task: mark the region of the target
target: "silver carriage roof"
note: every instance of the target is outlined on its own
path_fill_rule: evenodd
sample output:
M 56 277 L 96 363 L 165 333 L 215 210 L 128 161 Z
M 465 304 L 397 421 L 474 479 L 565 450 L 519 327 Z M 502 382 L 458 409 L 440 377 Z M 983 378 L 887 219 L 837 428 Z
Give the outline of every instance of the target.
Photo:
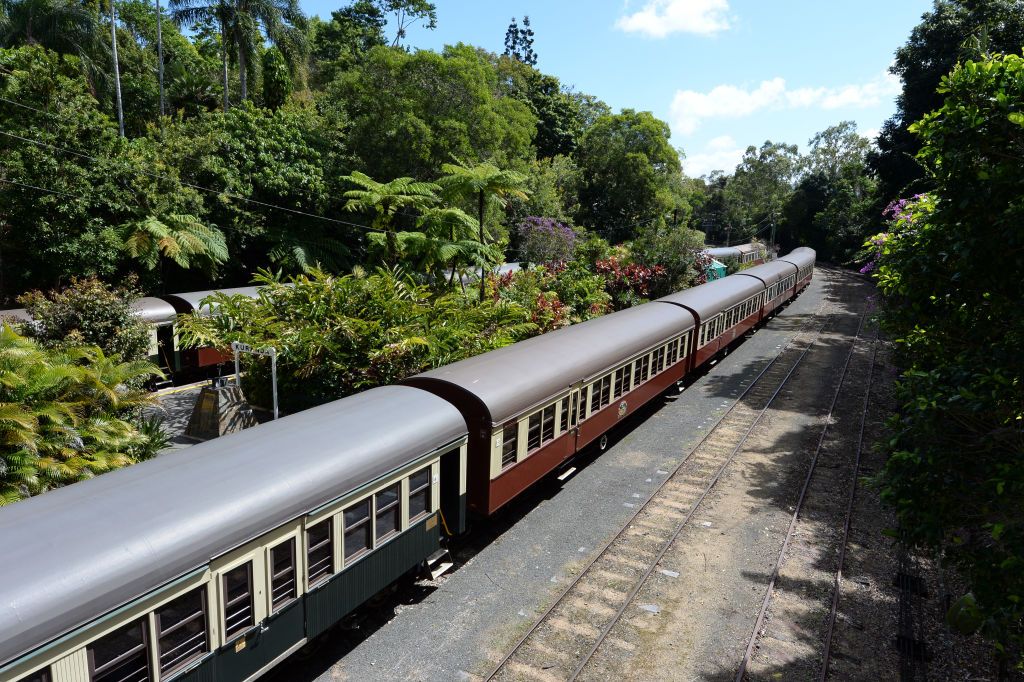
M 739 258 L 741 254 L 740 250 L 735 247 L 715 247 L 713 248 L 708 248 L 703 251 L 713 258 Z
M 0 666 L 21 655 L 206 563 L 220 554 L 347 493 L 465 435 L 466 425 L 458 410 L 445 401 L 419 389 L 393 386 L 377 388 L 234 434 L 0 508 L 0 536 L 4 549 L 0 576 Z
M 689 289 L 669 295 L 658 300 L 657 302 L 675 304 L 695 311 L 699 316 L 701 320 L 706 320 L 753 295 L 764 290 L 764 286 L 751 278 L 739 278 L 733 275 Z
M 451 384 L 474 396 L 487 408 L 492 424 L 497 425 L 548 398 L 636 353 L 695 326 L 695 321 L 690 313 L 680 308 L 674 310 L 650 303 L 610 314 L 522 341 L 518 343 L 420 374 L 405 380 L 411 385 L 425 385 L 437 380 Z
M 786 277 L 795 274 L 796 270 L 794 264 L 779 259 L 742 270 L 737 274 L 756 279 L 764 283 L 765 287 L 769 286 Z
M 147 323 L 159 325 L 172 323 L 176 316 L 176 311 L 172 305 L 163 299 L 152 297 L 143 297 L 132 302 L 130 306 L 134 313 Z
M 798 267 L 813 266 L 816 261 L 816 251 L 807 247 L 798 247 L 786 256 L 778 259 L 792 264 Z

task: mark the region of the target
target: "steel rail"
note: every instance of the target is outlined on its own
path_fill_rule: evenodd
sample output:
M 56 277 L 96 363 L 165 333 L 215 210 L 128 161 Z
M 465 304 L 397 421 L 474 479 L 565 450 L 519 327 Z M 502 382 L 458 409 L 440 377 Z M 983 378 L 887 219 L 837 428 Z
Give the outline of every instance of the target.
M 833 586 L 833 595 L 825 638 L 825 643 L 821 668 L 819 676 L 819 682 L 823 682 L 827 679 L 830 661 L 834 629 L 836 621 L 848 541 L 852 523 L 852 513 L 856 495 L 857 485 L 857 479 L 861 463 L 865 431 L 876 362 L 878 346 L 876 337 L 872 355 L 859 429 L 858 440 L 853 472 L 845 515 L 844 528 L 838 560 L 838 565 Z
M 619 531 L 601 547 L 599 551 L 580 569 L 576 576 L 559 594 L 549 607 L 543 612 L 517 641 L 504 657 L 482 678 L 486 681 L 492 680 L 505 666 L 554 611 L 601 557 L 605 555 L 612 545 L 622 537 L 630 526 L 649 504 L 692 458 L 694 453 L 709 440 L 721 424 L 736 408 L 766 374 L 777 364 L 799 335 L 806 330 L 802 330 L 792 337 L 773 359 L 767 363 L 727 410 L 683 459 L 631 515 Z M 758 422 L 807 352 L 831 321 L 834 315 L 829 315 L 813 340 L 809 343 L 781 383 L 755 421 Z M 640 583 L 643 583 L 660 560 L 661 555 Z M 632 595 L 626 601 L 627 606 L 632 600 Z M 824 306 L 823 302 L 819 307 L 819 313 Z M 578 670 L 573 675 L 573 679 L 578 674 Z M 607 633 L 600 638 L 602 642 Z M 692 508 L 696 508 L 696 502 Z
M 777 559 L 752 632 L 735 678 L 735 682 L 743 682 L 752 653 L 758 639 L 758 634 L 762 627 L 779 575 L 781 566 L 793 535 L 799 515 L 816 468 L 821 450 L 830 427 L 834 410 L 840 396 L 867 313 L 863 312 L 861 316 L 857 331 L 848 353 L 820 435 L 806 476 L 781 549 Z

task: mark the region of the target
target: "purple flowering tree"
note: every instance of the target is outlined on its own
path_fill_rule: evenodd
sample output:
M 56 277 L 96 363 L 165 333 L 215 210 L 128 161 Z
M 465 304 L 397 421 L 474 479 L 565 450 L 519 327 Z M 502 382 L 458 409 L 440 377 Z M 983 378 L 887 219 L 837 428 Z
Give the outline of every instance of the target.
M 519 238 L 521 259 L 531 263 L 548 263 L 568 260 L 571 256 L 576 242 L 577 236 L 571 227 L 552 218 L 529 216 L 522 221 L 517 228 Z

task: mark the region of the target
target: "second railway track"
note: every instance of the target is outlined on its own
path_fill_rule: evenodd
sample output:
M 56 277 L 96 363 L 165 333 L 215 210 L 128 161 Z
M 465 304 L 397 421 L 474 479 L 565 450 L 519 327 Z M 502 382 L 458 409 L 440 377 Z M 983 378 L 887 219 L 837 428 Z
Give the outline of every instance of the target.
M 523 679 L 548 680 L 575 680 L 600 648 L 618 648 L 626 652 L 636 647 L 615 635 L 616 626 L 668 551 L 722 475 L 812 349 L 835 319 L 829 315 L 822 325 L 820 313 L 814 326 L 800 331 L 790 344 L 759 373 L 719 422 L 641 506 L 622 529 L 590 561 L 484 679 L 506 680 Z

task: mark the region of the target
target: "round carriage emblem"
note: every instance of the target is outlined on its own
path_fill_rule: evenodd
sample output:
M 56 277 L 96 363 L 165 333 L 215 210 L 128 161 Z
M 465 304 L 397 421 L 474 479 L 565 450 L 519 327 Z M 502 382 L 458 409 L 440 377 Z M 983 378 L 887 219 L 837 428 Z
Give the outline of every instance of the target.
M 627 413 L 628 405 L 626 401 L 621 401 L 618 407 L 618 416 L 619 418 L 623 417 Z

